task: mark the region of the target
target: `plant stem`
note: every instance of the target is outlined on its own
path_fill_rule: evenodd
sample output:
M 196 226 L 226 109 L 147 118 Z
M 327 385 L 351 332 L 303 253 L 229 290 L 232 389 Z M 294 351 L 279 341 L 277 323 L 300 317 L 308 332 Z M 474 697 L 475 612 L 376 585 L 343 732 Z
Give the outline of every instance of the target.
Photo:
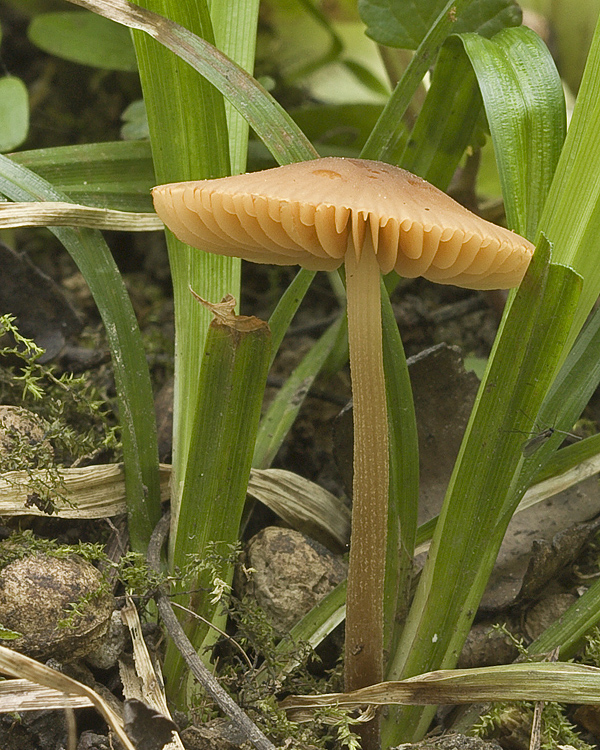
M 204 690 L 219 707 L 241 734 L 258 750 L 275 750 L 274 746 L 225 691 L 216 678 L 199 657 L 176 616 L 163 585 L 157 589 L 156 601 L 164 626 L 192 673 Z M 158 523 L 152 535 L 148 549 L 147 558 L 150 568 L 156 572 L 161 570 L 160 554 L 168 533 L 170 517 L 167 513 Z
M 385 384 L 383 368 L 380 284 L 380 272 L 368 229 L 360 258 L 357 262 L 354 246 L 351 239 L 346 255 L 347 306 L 350 360 L 353 393 L 354 457 L 352 530 L 348 584 L 345 650 L 345 682 L 347 691 L 383 681 L 383 601 L 387 528 L 389 467 L 387 414 Z

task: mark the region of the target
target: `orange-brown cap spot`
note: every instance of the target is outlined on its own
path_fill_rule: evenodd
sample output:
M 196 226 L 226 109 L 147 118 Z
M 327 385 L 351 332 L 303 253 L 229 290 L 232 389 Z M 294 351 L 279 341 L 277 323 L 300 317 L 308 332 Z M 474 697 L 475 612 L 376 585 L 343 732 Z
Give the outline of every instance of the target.
M 349 246 L 359 257 L 366 239 L 372 244 L 383 273 L 395 270 L 404 277 L 423 276 L 433 281 L 478 289 L 509 288 L 518 285 L 526 270 L 534 249 L 530 242 L 510 231 L 483 220 L 422 179 L 402 169 L 380 162 L 329 157 L 231 177 L 194 182 L 174 183 L 153 188 L 153 197 L 157 214 L 180 240 L 209 252 L 240 257 L 254 262 L 301 266 L 313 270 L 333 270 L 341 264 Z

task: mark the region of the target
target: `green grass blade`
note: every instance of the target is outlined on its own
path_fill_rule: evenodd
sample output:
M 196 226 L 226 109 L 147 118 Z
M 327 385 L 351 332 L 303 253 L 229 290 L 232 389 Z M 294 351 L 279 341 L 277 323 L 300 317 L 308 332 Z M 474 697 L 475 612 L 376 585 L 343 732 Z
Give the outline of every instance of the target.
M 550 457 L 541 470 L 536 473 L 533 480 L 533 484 L 547 480 L 561 475 L 573 469 L 588 460 L 595 457 L 600 454 L 600 433 L 594 435 L 560 449 Z
M 382 278 L 382 317 L 384 366 L 386 385 L 390 447 L 390 482 L 386 574 L 384 598 L 386 631 L 384 635 L 385 650 L 393 654 L 400 634 L 398 624 L 403 620 L 408 608 L 413 568 L 413 556 L 416 536 L 419 492 L 419 454 L 417 429 L 411 383 L 402 342 L 391 304 Z
M 584 323 L 600 292 L 600 185 L 597 177 L 600 172 L 600 74 L 600 20 L 595 31 L 587 63 L 565 142 L 540 223 L 540 228 L 554 245 L 556 261 L 570 265 L 585 278 L 583 292 L 571 335 L 573 340 Z
M 294 654 L 302 643 L 308 643 L 314 650 L 339 625 L 344 621 L 347 584 L 346 579 L 340 583 L 320 601 L 298 622 L 289 630 L 289 637 L 283 638 L 276 647 L 277 657 L 289 659 L 280 671 L 282 677 L 293 670 L 299 664 Z M 259 670 L 255 678 L 260 685 L 268 676 L 266 671 Z
M 480 117 L 482 103 L 472 67 L 452 36 L 440 51 L 426 98 L 399 162 L 403 168 L 425 177 L 430 182 L 443 190 L 447 188 L 465 150 L 471 141 L 474 129 Z M 445 115 L 440 117 L 440 111 Z
M 527 430 L 528 413 L 537 413 L 559 363 L 580 289 L 580 281 L 576 274 L 562 266 L 548 265 L 549 248 L 542 243 L 515 298 L 492 357 L 486 378 L 482 384 L 436 528 L 429 556 L 398 648 L 390 668 L 389 677 L 407 676 L 454 665 L 484 589 L 506 526 L 526 488 L 519 485 L 518 480 L 522 462 L 522 432 Z M 401 712 L 397 724 L 387 723 L 387 738 L 392 744 L 397 736 L 417 736 L 424 732 L 431 717 L 430 713 L 410 709 Z M 556 305 L 562 312 L 560 320 L 555 320 Z
M 309 271 L 305 269 L 301 269 L 293 280 L 288 286 L 280 298 L 274 310 L 269 319 L 269 323 L 272 333 L 272 346 L 271 365 L 272 365 L 286 332 L 316 274 L 316 271 Z
M 460 39 L 476 74 L 483 99 L 494 146 L 502 187 L 508 225 L 517 232 L 533 241 L 564 140 L 566 125 L 564 97 L 561 82 L 550 53 L 538 36 L 526 27 L 504 29 L 490 40 L 473 33 L 461 35 Z
M 559 647 L 559 660 L 565 660 L 573 657 L 581 647 L 583 636 L 600 623 L 600 580 L 595 580 L 587 591 L 558 619 L 530 644 L 527 651 L 532 654 L 545 654 Z
M 565 474 L 574 470 L 585 462 L 600 455 L 600 433 L 555 451 L 548 459 L 541 462 L 543 465 L 541 469 L 535 473 L 529 486 L 533 488 L 538 484 Z M 432 538 L 439 516 L 435 516 L 417 528 L 416 546 L 423 544 Z M 575 481 L 581 481 L 580 475 Z M 543 445 L 536 454 L 543 449 Z M 559 440 L 565 439 L 563 435 Z
M 216 559 L 217 577 L 228 583 L 231 579 L 231 568 L 227 556 L 238 539 L 240 522 L 244 506 L 270 355 L 270 332 L 267 324 L 255 318 L 236 317 L 222 322 L 216 320 L 210 325 L 200 375 L 193 433 L 180 508 L 180 518 L 173 544 L 173 567 L 184 569 L 191 555 L 207 555 L 211 544 L 217 544 L 217 552 L 224 556 Z M 211 592 L 215 584 L 207 570 L 196 583 L 179 582 L 179 592 L 197 592 L 177 598 L 208 619 L 215 613 L 216 602 L 211 601 Z M 180 680 L 184 665 L 178 650 L 170 643 L 165 663 L 165 673 L 170 676 L 174 692 L 182 703 L 185 699 L 185 689 Z M 196 648 L 200 647 L 209 627 L 196 621 L 190 627 L 189 635 Z
M 132 28 L 144 31 L 193 67 L 221 92 L 243 116 L 280 164 L 315 158 L 318 154 L 294 121 L 262 86 L 241 68 L 210 44 L 187 29 L 156 14 L 116 0 L 68 0 L 74 4 L 79 5 Z
M 579 417 L 600 383 L 600 312 L 596 311 L 576 341 L 550 389 L 537 415 L 533 415 L 533 429 L 539 431 L 551 428 L 556 430 L 552 436 L 540 446 L 524 465 L 521 477 L 523 483 L 529 485 L 536 481 L 540 481 L 540 474 L 553 454 L 564 440 L 564 432 L 569 430 Z M 595 438 L 570 447 L 561 463 L 574 459 L 585 460 L 598 442 Z M 564 454 L 566 449 L 559 452 Z
M 220 0 L 211 4 L 211 14 L 216 46 L 248 73 L 252 74 L 254 66 L 259 0 Z M 249 130 L 247 121 L 234 107 L 231 102 L 225 101 L 225 107 L 228 127 L 230 160 L 232 174 L 245 172 Z
M 559 430 L 568 430 L 576 420 L 596 389 L 600 380 L 600 314 L 598 310 L 581 333 L 551 388 L 539 414 L 538 421 L 540 425 L 549 424 Z M 600 621 L 600 585 L 597 581 L 563 616 L 545 631 L 528 649 L 532 653 L 544 653 L 559 646 L 561 659 L 570 658 L 575 652 L 584 634 Z M 533 475 L 535 483 L 563 473 L 600 453 L 600 434 L 555 452 L 565 436 L 555 433 L 535 454 L 525 465 L 520 481 L 527 482 Z
M 368 139 L 361 153 L 362 158 L 377 159 L 398 165 L 404 148 L 404 130 L 402 126 L 402 119 L 409 106 L 412 96 L 423 79 L 444 39 L 451 33 L 455 17 L 473 0 L 449 0 L 439 14 L 435 23 L 429 30 L 421 42 L 390 98 Z
M 111 351 L 118 397 L 125 466 L 125 475 L 130 538 L 133 549 L 144 553 L 153 529 L 161 515 L 158 457 L 152 390 L 146 358 L 137 322 L 121 276 L 106 244 L 98 231 L 86 229 L 55 228 L 51 230 L 65 246 L 86 280 L 103 320 Z M 0 192 L 15 201 L 47 200 L 68 201 L 67 197 L 41 178 L 5 157 L 0 157 Z
M 329 355 L 337 338 L 342 319 L 330 326 L 305 356 L 281 388 L 262 419 L 257 436 L 252 467 L 262 469 L 270 467 L 289 430 L 293 424 L 311 386 Z
M 224 103 L 221 95 L 205 79 L 173 53 L 146 34 L 133 32 L 148 120 L 156 178 L 159 183 L 224 176 L 229 173 L 229 145 Z M 167 231 L 166 235 L 173 286 L 175 313 L 175 365 L 172 506 L 170 548 L 172 556 L 177 533 L 178 518 L 190 443 L 193 436 L 198 377 L 206 333 L 211 317 L 209 312 L 195 301 L 189 291 L 189 285 L 203 298 L 211 302 L 218 302 L 228 293 L 239 297 L 240 275 L 240 261 L 202 253 L 184 244 Z M 212 27 L 205 0 L 183 4 L 175 0 L 148 0 L 145 4 L 190 26 L 194 31 L 212 38 Z M 135 13 L 135 6 L 131 6 L 131 13 Z
M 35 172 L 54 186 L 56 190 L 66 194 L 72 201 L 85 205 L 127 211 L 153 211 L 150 190 L 156 183 L 149 142 L 144 141 L 120 141 L 57 147 L 15 153 L 10 155 L 11 160 Z

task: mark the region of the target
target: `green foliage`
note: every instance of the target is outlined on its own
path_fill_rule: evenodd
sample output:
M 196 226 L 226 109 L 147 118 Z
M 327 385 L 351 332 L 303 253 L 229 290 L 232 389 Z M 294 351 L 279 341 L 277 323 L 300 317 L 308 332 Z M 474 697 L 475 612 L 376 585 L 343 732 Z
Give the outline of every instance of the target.
M 8 540 L 4 540 L 0 546 L 0 567 L 4 567 L 15 561 L 34 554 L 42 554 L 60 559 L 68 558 L 76 555 L 93 564 L 100 563 L 107 563 L 108 559 L 105 553 L 103 545 L 99 543 L 79 542 L 75 544 L 61 544 L 56 540 L 35 535 L 30 529 L 11 534 Z
M 473 730 L 476 735 L 486 739 L 497 739 L 501 741 L 525 744 L 529 741 L 534 714 L 535 704 L 521 701 L 510 704 L 502 703 L 495 704 L 491 710 L 483 716 Z M 591 746 L 582 739 L 574 726 L 568 719 L 566 715 L 566 708 L 556 703 L 544 704 L 541 720 L 541 749 L 546 750 L 553 750 L 565 746 L 570 746 L 582 750 L 590 750 Z
M 598 667 L 600 667 L 600 627 L 592 627 L 587 634 L 586 632 L 585 641 L 585 645 L 581 661 L 583 663 Z
M 0 640 L 15 640 L 22 637 L 22 634 L 16 631 L 11 630 L 4 627 L 0 624 Z
M 21 79 L 14 76 L 4 76 L 0 81 L 0 152 L 10 151 L 20 146 L 26 139 L 29 127 L 29 100 L 27 88 Z
M 4 363 L 0 370 L 0 402 L 26 408 L 42 417 L 44 430 L 44 441 L 32 442 L 15 432 L 12 436 L 14 447 L 10 454 L 0 456 L 0 471 L 8 471 L 30 467 L 47 468 L 71 464 L 81 458 L 103 451 L 119 456 L 118 428 L 111 405 L 101 394 L 90 378 L 84 374 L 76 377 L 69 373 L 55 374 L 54 367 L 40 364 L 38 360 L 44 352 L 33 341 L 22 336 L 15 325 L 13 316 L 4 315 L 0 317 L 0 337 L 6 335 L 6 345 L 0 347 L 0 360 Z
M 78 626 L 86 617 L 89 617 L 89 608 L 94 606 L 94 602 L 107 594 L 110 590 L 110 585 L 107 579 L 104 579 L 103 583 L 94 590 L 81 595 L 75 602 L 69 602 L 66 608 L 65 616 L 57 621 L 57 627 L 65 629 L 74 628 Z
M 119 579 L 123 584 L 127 595 L 134 597 L 138 597 L 143 600 L 148 600 L 156 590 L 157 588 L 168 580 L 166 574 L 157 574 L 148 564 L 145 557 L 141 553 L 130 551 L 122 554 L 117 563 L 117 572 Z
M 359 8 L 361 16 L 367 27 L 367 34 L 381 44 L 408 49 L 416 49 L 423 40 L 438 16 L 444 11 L 452 15 L 453 32 L 460 33 L 471 31 L 490 37 L 507 26 L 518 26 L 521 22 L 521 10 L 515 0 L 478 0 L 468 4 L 464 11 L 446 10 L 447 4 L 444 0 L 412 0 L 408 2 L 401 0 L 359 0 Z
M 233 637 L 256 668 L 250 671 L 246 662 L 240 658 L 238 650 L 231 648 L 223 650 L 228 644 L 223 640 L 219 645 L 221 676 L 238 701 L 263 731 L 277 744 L 293 737 L 294 747 L 305 748 L 329 748 L 332 742 L 338 747 L 353 750 L 359 747 L 357 736 L 351 731 L 358 721 L 346 711 L 331 707 L 317 710 L 309 724 L 298 724 L 289 720 L 284 711 L 278 708 L 275 696 L 280 693 L 312 693 L 342 689 L 341 664 L 332 671 L 322 671 L 320 660 L 308 643 L 300 641 L 295 643 L 289 634 L 281 635 L 277 633 L 256 601 L 250 597 L 239 598 L 231 597 L 225 603 L 230 620 L 235 628 Z M 292 671 L 287 668 L 290 658 L 297 664 Z M 282 642 L 287 642 L 283 649 Z
M 358 750 L 361 746 L 359 737 L 352 730 L 358 722 L 342 710 L 331 707 L 322 708 L 315 711 L 310 723 L 298 724 L 290 721 L 282 710 L 277 707 L 275 699 L 271 697 L 258 701 L 249 713 L 267 735 L 276 743 L 283 743 L 292 738 L 294 748 L 301 750 L 315 750 L 319 748 L 327 749 L 333 746 L 342 750 Z
M 75 11 L 39 14 L 33 19 L 28 30 L 29 39 L 34 44 L 50 54 L 75 62 L 106 70 L 115 70 L 132 72 L 138 70 L 130 35 L 125 28 L 108 20 L 87 11 Z

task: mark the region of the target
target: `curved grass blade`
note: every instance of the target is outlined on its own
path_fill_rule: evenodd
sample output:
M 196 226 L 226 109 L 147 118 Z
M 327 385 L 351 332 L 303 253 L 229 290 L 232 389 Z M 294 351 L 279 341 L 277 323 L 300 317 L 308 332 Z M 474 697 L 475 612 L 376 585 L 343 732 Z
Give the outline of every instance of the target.
M 600 20 L 597 24 L 583 77 L 556 173 L 540 221 L 540 230 L 544 232 L 555 247 L 556 261 L 571 265 L 584 279 L 584 287 L 571 335 L 571 342 L 575 339 L 597 299 L 600 291 L 600 184 L 597 177 L 600 172 L 600 85 Z
M 459 35 L 460 40 L 475 72 L 483 100 L 492 137 L 502 188 L 508 225 L 517 232 L 534 241 L 539 221 L 562 148 L 566 130 L 565 104 L 561 81 L 549 51 L 539 37 L 527 27 L 504 29 L 490 40 L 473 33 Z
M 52 184 L 58 191 L 66 194 L 73 202 L 91 206 L 136 212 L 153 211 L 150 190 L 156 183 L 149 142 L 145 141 L 118 141 L 47 148 L 10 154 L 9 158 L 16 163 L 28 168 Z
M 392 678 L 425 672 L 430 669 L 453 666 L 476 611 L 506 526 L 526 488 L 519 485 L 518 479 L 523 458 L 521 450 L 523 428 L 527 429 L 527 413 L 537 412 L 559 363 L 580 289 L 580 280 L 572 271 L 560 266 L 548 265 L 549 249 L 542 244 L 538 248 L 532 264 L 514 300 L 478 396 L 478 400 L 466 433 L 434 535 L 430 552 L 405 628 L 388 676 Z M 386 724 L 386 742 L 393 744 L 398 736 L 418 736 L 427 729 L 431 716 L 430 710 L 402 709 L 395 722 Z M 558 322 L 554 315 L 557 303 L 563 312 Z
M 368 139 L 361 153 L 361 157 L 367 159 L 376 159 L 394 164 L 399 164 L 404 146 L 404 130 L 402 126 L 402 119 L 409 106 L 411 98 L 424 77 L 444 39 L 452 32 L 456 17 L 472 0 L 448 0 L 435 22 L 424 37 L 392 94 Z
M 159 15 L 122 0 L 68 0 L 74 4 L 79 5 L 131 28 L 146 32 L 193 67 L 220 91 L 243 116 L 280 164 L 316 158 L 318 154 L 292 119 L 264 88 L 259 83 L 212 45 L 181 26 Z
M 161 515 L 158 455 L 152 391 L 147 363 L 137 322 L 121 276 L 106 244 L 98 231 L 89 229 L 55 228 L 51 232 L 63 243 L 85 278 L 103 319 L 112 356 L 119 405 L 125 466 L 125 476 L 130 539 L 134 550 L 144 552 L 153 530 Z M 0 192 L 15 201 L 47 200 L 66 201 L 67 197 L 36 175 L 5 157 L 0 157 Z
M 262 419 L 257 435 L 253 461 L 253 468 L 268 468 L 274 459 L 297 415 L 311 386 L 329 355 L 336 340 L 342 322 L 341 319 L 330 326 L 305 356 L 281 388 Z
M 600 668 L 580 664 L 535 662 L 466 669 L 442 670 L 426 673 L 401 681 L 384 682 L 346 693 L 286 697 L 281 705 L 297 721 L 310 720 L 310 714 L 294 715 L 294 711 L 333 705 L 351 710 L 366 705 L 388 705 L 396 703 L 410 705 L 479 703 L 485 701 L 543 700 L 570 703 L 576 695 L 578 702 L 591 705 L 600 705 Z

